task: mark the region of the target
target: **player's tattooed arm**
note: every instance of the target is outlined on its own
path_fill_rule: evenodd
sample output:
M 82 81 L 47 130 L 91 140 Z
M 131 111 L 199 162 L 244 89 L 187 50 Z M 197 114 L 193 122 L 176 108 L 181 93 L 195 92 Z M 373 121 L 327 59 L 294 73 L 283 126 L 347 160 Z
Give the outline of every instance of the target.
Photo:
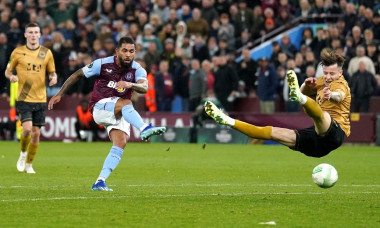
M 131 88 L 137 92 L 140 93 L 146 93 L 148 88 L 148 81 L 146 80 L 141 79 L 136 82 L 138 83 L 132 83 L 132 87 Z
M 75 84 L 80 78 L 85 77 L 85 76 L 82 69 L 79 69 L 70 76 L 64 83 L 61 88 L 56 95 L 63 96 L 71 86 Z
M 85 76 L 82 69 L 79 69 L 70 76 L 64 83 L 61 88 L 57 93 L 56 95 L 51 98 L 48 104 L 48 110 L 52 110 L 54 105 L 60 102 L 61 98 L 71 86 L 75 84 L 80 78 L 85 77 Z
M 116 87 L 116 89 L 126 88 L 128 89 L 130 88 L 134 90 L 139 93 L 146 93 L 148 88 L 148 81 L 143 79 L 140 79 L 136 82 L 138 83 L 134 83 L 123 81 L 121 81 L 117 82 Z

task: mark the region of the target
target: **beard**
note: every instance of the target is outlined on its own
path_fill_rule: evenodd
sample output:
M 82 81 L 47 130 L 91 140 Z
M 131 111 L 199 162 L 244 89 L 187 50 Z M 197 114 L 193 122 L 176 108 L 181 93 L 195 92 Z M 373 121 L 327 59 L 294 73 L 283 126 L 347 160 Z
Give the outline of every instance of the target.
M 133 57 L 131 60 L 130 58 L 130 63 L 125 63 L 123 59 L 120 57 L 118 57 L 121 67 L 127 69 L 131 67 L 133 61 Z

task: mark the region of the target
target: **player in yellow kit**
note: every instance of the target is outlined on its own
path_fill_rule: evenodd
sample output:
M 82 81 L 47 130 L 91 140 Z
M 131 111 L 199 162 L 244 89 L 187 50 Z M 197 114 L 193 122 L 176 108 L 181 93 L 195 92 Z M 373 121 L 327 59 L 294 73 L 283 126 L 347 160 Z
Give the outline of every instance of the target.
M 22 123 L 23 130 L 21 136 L 21 151 L 17 166 L 18 172 L 35 173 L 32 164 L 34 158 L 37 151 L 40 139 L 40 128 L 45 125 L 46 105 L 47 100 L 46 93 L 46 88 L 45 81 L 47 72 L 49 77 L 49 87 L 57 83 L 57 76 L 55 72 L 55 65 L 52 53 L 49 49 L 40 45 L 39 40 L 41 34 L 39 25 L 35 23 L 30 23 L 25 26 L 25 31 L 24 35 L 26 39 L 26 45 L 15 48 L 12 53 L 4 75 L 12 82 L 18 82 L 17 101 L 16 107 Z
M 290 90 L 289 99 L 294 102 L 299 102 L 302 106 L 306 114 L 311 117 L 314 123 L 311 127 L 299 130 L 295 130 L 270 126 L 260 127 L 237 120 L 233 119 L 222 112 L 211 102 L 205 102 L 205 112 L 212 117 L 217 123 L 228 125 L 252 138 L 268 140 L 273 140 L 311 157 L 322 157 L 341 146 L 344 140 L 344 135 L 350 136 L 350 124 L 349 120 L 351 97 L 350 90 L 348 85 L 342 74 L 342 67 L 344 62 L 344 58 L 331 49 L 324 49 L 321 53 L 321 60 L 323 67 L 323 76 L 317 79 L 313 78 L 307 78 L 300 88 L 294 71 L 288 71 L 286 77 Z M 307 96 L 316 95 L 316 102 Z

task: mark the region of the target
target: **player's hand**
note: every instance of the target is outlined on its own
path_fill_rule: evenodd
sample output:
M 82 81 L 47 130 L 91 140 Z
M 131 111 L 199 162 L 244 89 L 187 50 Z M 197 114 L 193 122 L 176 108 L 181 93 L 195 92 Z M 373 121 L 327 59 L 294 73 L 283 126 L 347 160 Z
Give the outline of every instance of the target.
M 133 83 L 128 82 L 124 81 L 119 81 L 118 83 L 117 81 L 115 88 L 118 89 L 127 88 L 131 88 L 133 84 Z
M 56 84 L 57 82 L 57 76 L 49 76 L 49 81 L 50 79 L 49 86 L 52 86 Z
M 56 95 L 54 96 L 50 99 L 50 100 L 48 104 L 48 110 L 52 110 L 53 109 L 53 105 L 59 102 L 60 102 L 61 98 L 61 97 L 60 95 Z
M 312 77 L 308 77 L 310 78 L 305 79 L 304 84 L 305 82 L 305 86 L 313 88 L 316 86 L 316 78 Z
M 331 96 L 331 91 L 329 87 L 325 87 L 323 90 L 323 99 L 328 100 L 330 100 Z
M 18 82 L 18 77 L 14 75 L 13 74 L 10 78 L 10 82 Z

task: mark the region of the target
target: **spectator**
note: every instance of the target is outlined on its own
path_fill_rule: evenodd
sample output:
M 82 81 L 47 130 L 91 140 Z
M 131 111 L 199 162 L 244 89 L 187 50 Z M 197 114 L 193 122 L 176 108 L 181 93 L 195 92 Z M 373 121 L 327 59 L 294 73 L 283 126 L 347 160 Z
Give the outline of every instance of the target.
M 377 45 L 375 43 L 371 43 L 369 44 L 368 44 L 366 48 L 367 54 L 368 57 L 375 63 L 377 60 L 377 56 L 378 58 L 379 53 L 377 49 Z M 375 72 L 377 72 L 376 69 Z
M 347 3 L 344 14 L 344 19 L 346 27 L 347 28 L 353 28 L 355 26 L 357 19 L 357 17 L 354 4 L 350 2 L 348 3 Z
M 363 45 L 364 43 L 364 42 L 361 29 L 359 26 L 354 26 L 352 29 L 351 36 L 353 40 L 353 43 L 352 48 L 356 48 L 359 45 Z
M 126 20 L 126 7 L 124 3 L 122 2 L 118 2 L 117 4 L 116 2 L 115 8 L 115 12 L 114 10 L 115 16 L 114 21 L 118 20 L 122 20 L 124 23 Z
M 220 15 L 223 13 L 227 13 L 227 14 L 229 13 L 229 9 L 231 4 L 230 5 L 229 1 L 225 0 L 216 0 L 214 4 L 214 8 L 215 8 L 219 16 Z
M 161 41 L 163 45 L 164 43 L 167 38 L 172 38 L 170 39 L 176 40 L 176 31 L 173 29 L 172 24 L 168 23 L 164 25 L 162 30 L 158 33 L 158 37 L 160 41 Z
M 180 21 L 176 24 L 175 29 L 176 27 L 176 32 L 175 47 L 178 48 L 182 48 L 183 44 L 187 31 L 187 27 L 185 22 L 181 21 Z
M 214 74 L 212 70 L 213 68 L 213 64 L 208 60 L 204 60 L 201 64 L 201 66 L 206 75 L 207 89 L 207 91 L 212 90 L 212 91 L 214 90 L 214 86 L 215 78 Z
M 237 72 L 239 76 L 240 81 L 243 81 L 245 85 L 246 93 L 251 93 L 251 91 L 256 91 L 255 80 L 256 80 L 255 73 L 257 69 L 257 64 L 251 57 L 250 49 L 246 48 L 242 50 L 242 61 L 238 63 L 237 68 Z
M 79 105 L 76 108 L 77 121 L 75 123 L 75 129 L 77 136 L 77 140 L 79 141 L 83 141 L 87 140 L 83 137 L 85 131 L 91 131 L 92 133 L 92 138 L 88 141 L 98 141 L 99 137 L 98 135 L 98 131 L 100 128 L 95 122 L 93 119 L 91 112 L 89 110 L 88 106 L 89 104 L 87 100 L 81 100 Z
M 162 60 L 159 65 L 159 70 L 155 75 L 155 87 L 156 93 L 157 111 L 170 112 L 171 110 L 172 103 L 174 98 L 174 92 L 172 75 L 170 74 L 168 70 L 169 68 L 169 64 L 166 60 Z
M 225 39 L 220 39 L 218 43 L 218 50 L 215 54 L 215 55 L 220 56 L 228 55 L 234 52 L 234 49 L 230 49 L 228 46 L 227 40 Z
M 146 51 L 148 50 L 149 44 L 151 42 L 155 42 L 157 47 L 157 51 L 161 54 L 163 50 L 162 45 L 160 41 L 153 33 L 153 26 L 149 24 L 146 24 L 144 27 L 144 31 L 143 35 L 139 35 L 137 39 L 137 41 L 142 40 L 143 50 Z
M 214 37 L 214 38 L 218 39 L 218 32 L 220 27 L 220 23 L 218 19 L 214 19 L 212 22 L 209 33 L 209 37 L 208 35 L 209 39 L 210 37 Z
M 176 10 L 174 9 L 172 9 L 170 10 L 169 19 L 165 22 L 171 24 L 173 28 L 176 28 L 177 25 L 180 21 L 177 16 Z M 174 2 L 176 1 L 171 1 Z
M 324 34 L 323 28 L 318 28 L 316 34 L 316 35 L 313 40 L 310 44 L 310 47 L 313 51 L 316 58 L 319 59 L 320 54 L 323 48 L 324 48 L 329 45 L 328 44 L 326 38 Z
M 25 9 L 23 1 L 17 1 L 13 12 L 12 13 L 12 18 L 16 18 L 18 20 L 20 27 L 20 28 L 24 28 L 26 24 L 27 23 L 29 22 L 29 18 L 30 18 L 29 14 Z
M 219 18 L 219 14 L 218 13 L 212 4 L 211 0 L 202 0 L 202 8 L 201 13 L 203 20 L 204 18 L 210 27 L 212 22 L 212 21 Z
M 189 111 L 193 112 L 199 104 L 200 102 L 206 95 L 207 84 L 205 72 L 201 69 L 199 60 L 195 59 L 191 61 L 191 67 L 189 81 Z
M 283 9 L 280 9 L 278 17 L 275 19 L 275 23 L 276 27 L 284 26 L 288 28 L 290 27 L 292 22 L 294 18 L 295 17 L 291 15 L 286 8 L 281 8 Z
M 166 3 L 166 0 L 157 0 L 153 7 L 152 11 L 149 11 L 150 15 L 156 15 L 160 18 L 161 18 L 164 23 L 164 21 L 166 22 L 169 18 L 170 9 L 169 8 Z M 151 17 L 150 19 L 152 19 Z
M 297 49 L 294 44 L 292 44 L 290 39 L 288 35 L 286 34 L 284 34 L 281 39 L 280 46 L 282 51 L 286 53 L 289 57 L 294 57 L 294 56 L 297 51 Z
M 233 25 L 229 23 L 229 18 L 228 14 L 222 14 L 220 17 L 220 21 L 221 23 L 218 32 L 218 39 L 221 40 L 226 40 L 227 42 L 227 49 L 235 50 L 235 41 L 234 36 L 235 32 L 234 27 Z
M 310 46 L 313 40 L 313 32 L 311 28 L 309 27 L 307 27 L 303 30 L 302 35 L 302 40 L 300 44 L 302 45 L 300 46 L 305 45 L 306 47 L 310 47 Z
M 174 90 L 175 95 L 180 97 L 181 101 L 182 111 L 186 112 L 190 110 L 189 107 L 189 89 L 190 67 L 190 60 L 189 56 L 185 53 L 182 54 L 181 62 L 176 68 L 173 76 Z
M 158 70 L 157 65 L 152 65 L 150 68 L 150 70 L 147 76 L 148 83 L 148 87 L 147 92 L 145 95 L 145 100 L 146 106 L 151 113 L 155 112 L 157 111 L 156 94 L 154 76 Z
M 181 17 L 178 17 L 183 21 L 186 23 L 193 18 L 191 9 L 189 5 L 187 4 L 183 4 L 181 8 Z
M 40 8 L 38 12 L 37 18 L 37 22 L 39 25 L 39 26 L 43 28 L 44 27 L 49 25 L 54 22 L 52 18 L 47 12 L 46 8 Z M 79 14 L 79 9 L 78 12 L 77 14 Z
M 0 25 L 0 33 L 5 33 L 9 31 L 10 29 L 10 24 L 9 22 L 10 18 L 10 14 L 6 11 L 5 10 L 1 12 Z
M 376 45 L 380 44 L 379 43 L 379 40 L 375 39 L 374 40 L 374 35 L 372 30 L 370 29 L 366 29 L 364 32 L 364 39 L 363 44 L 366 48 L 369 44 L 373 44 L 372 43 Z
M 201 35 L 199 34 L 198 33 L 195 37 L 193 49 L 192 55 L 194 59 L 198 59 L 201 62 L 206 59 L 210 59 L 208 47 L 205 44 L 203 40 Z
M 201 12 L 198 8 L 194 8 L 192 14 L 193 15 L 192 19 L 188 20 L 187 23 L 187 32 L 191 35 L 201 34 L 201 35 L 204 39 L 208 37 L 209 31 L 209 26 L 207 22 L 207 21 L 202 18 L 201 17 Z
M 257 81 L 258 81 L 257 88 L 257 93 L 260 100 L 260 107 L 261 113 L 265 114 L 269 114 L 274 113 L 275 109 L 275 100 L 278 78 L 278 76 L 275 67 L 269 63 L 268 58 L 264 57 L 259 60 L 259 67 L 256 73 Z
M 369 110 L 370 97 L 374 94 L 377 88 L 377 83 L 375 78 L 373 74 L 366 70 L 366 59 L 359 59 L 359 70 L 353 74 L 349 84 L 353 100 L 352 112 L 368 112 Z
M 157 46 L 155 42 L 150 42 L 152 43 L 149 43 L 148 51 L 145 54 L 143 58 L 143 59 L 146 64 L 146 68 L 147 72 L 151 72 L 151 66 L 154 65 L 158 66 L 160 61 L 160 53 L 158 53 L 157 48 Z
M 169 71 L 172 75 L 173 74 L 178 62 L 178 58 L 175 53 L 175 47 L 174 40 L 171 38 L 169 38 L 165 40 L 164 52 L 161 55 L 160 59 L 162 60 L 166 60 L 169 64 Z
M 265 22 L 263 30 L 260 31 L 260 35 L 263 36 L 267 35 L 268 34 L 274 30 L 275 28 L 275 24 L 273 19 L 269 18 L 268 17 L 265 21 Z
M 52 18 L 57 26 L 62 23 L 65 22 L 70 19 L 76 21 L 76 17 L 78 5 L 76 3 L 68 1 L 69 0 L 57 0 L 59 1 L 54 1 L 47 3 L 46 9 L 48 13 Z
M 8 43 L 7 37 L 4 33 L 0 33 L 0 72 L 5 72 L 12 50 L 11 46 Z M 8 79 L 7 81 L 6 77 L 0 77 L 0 96 L 5 93 L 7 93 L 8 87 Z
M 238 88 L 238 77 L 237 73 L 234 68 L 227 64 L 227 56 L 220 56 L 216 58 L 218 67 L 215 73 L 214 72 L 215 78 L 214 88 L 217 97 L 220 101 L 225 109 L 228 111 L 232 111 L 232 101 L 234 100 L 235 94 Z
M 355 72 L 358 71 L 359 67 L 359 63 L 360 61 L 364 61 L 365 62 L 366 70 L 372 74 L 373 75 L 375 75 L 375 69 L 373 61 L 369 58 L 370 57 L 365 56 L 365 50 L 363 46 L 361 45 L 360 45 L 356 47 L 356 56 L 352 58 L 349 62 L 348 69 L 347 71 L 349 76 L 352 77 Z
M 253 12 L 253 23 L 251 28 L 249 29 L 244 29 L 243 31 L 251 32 L 249 33 L 252 34 L 252 39 L 254 39 L 254 40 L 260 37 L 260 31 L 264 25 L 265 21 L 265 19 L 263 15 L 262 10 L 260 5 L 258 5 L 254 7 Z
M 376 12 L 373 19 L 373 26 L 372 24 L 371 30 L 372 30 L 374 35 L 374 39 L 379 40 L 380 40 L 380 13 Z
M 16 48 L 16 46 L 22 42 L 23 38 L 23 34 L 20 28 L 18 20 L 15 18 L 13 18 L 10 23 L 10 30 L 6 33 L 8 41 L 8 43 L 12 49 Z
M 252 47 L 252 40 L 251 35 L 247 29 L 246 29 L 241 32 L 241 36 L 240 37 L 236 39 L 235 45 L 236 49 L 239 49 L 243 47 L 250 48 Z
M 252 28 L 254 19 L 253 17 L 253 13 L 251 9 L 247 7 L 247 5 L 246 0 L 239 0 L 238 5 L 238 11 L 234 18 L 235 32 L 235 37 L 238 37 L 241 33 L 242 31 L 246 29 L 250 30 Z M 264 7 L 263 10 L 265 10 Z

